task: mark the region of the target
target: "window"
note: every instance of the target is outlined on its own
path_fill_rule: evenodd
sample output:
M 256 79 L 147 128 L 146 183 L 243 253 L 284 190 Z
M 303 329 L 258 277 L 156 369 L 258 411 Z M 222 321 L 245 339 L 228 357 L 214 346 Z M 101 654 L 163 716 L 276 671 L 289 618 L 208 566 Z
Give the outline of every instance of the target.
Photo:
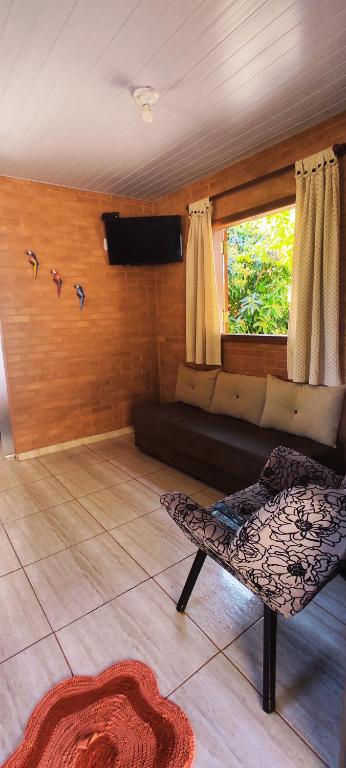
M 227 259 L 228 301 L 228 334 L 263 334 L 278 335 L 287 334 L 288 324 L 294 232 L 295 208 L 290 207 L 227 227 L 224 231 L 225 254 Z

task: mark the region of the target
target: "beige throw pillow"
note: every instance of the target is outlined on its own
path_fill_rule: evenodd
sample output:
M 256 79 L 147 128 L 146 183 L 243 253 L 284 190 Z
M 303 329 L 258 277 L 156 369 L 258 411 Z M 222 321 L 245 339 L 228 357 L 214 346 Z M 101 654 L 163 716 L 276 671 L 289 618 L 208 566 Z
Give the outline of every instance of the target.
M 343 403 L 345 387 L 318 386 L 306 384 L 300 384 L 281 380 L 268 374 L 265 405 L 260 423 L 260 427 L 273 428 L 285 432 L 307 437 L 321 443 L 335 447 Z
M 175 399 L 182 402 L 199 407 L 205 410 L 209 410 L 214 392 L 215 384 L 216 379 L 219 373 L 219 369 L 207 371 L 199 371 L 181 364 L 179 366 L 176 386 Z
M 261 377 L 220 372 L 216 382 L 214 395 L 211 406 L 212 413 L 224 414 L 236 418 L 245 420 L 255 424 L 259 424 L 264 407 L 266 391 L 266 378 Z

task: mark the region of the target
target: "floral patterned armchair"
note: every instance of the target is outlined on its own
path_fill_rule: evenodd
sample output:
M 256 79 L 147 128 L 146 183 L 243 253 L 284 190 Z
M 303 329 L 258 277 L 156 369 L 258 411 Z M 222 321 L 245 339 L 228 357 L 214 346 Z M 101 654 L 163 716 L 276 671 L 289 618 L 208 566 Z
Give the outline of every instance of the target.
M 206 556 L 210 556 L 263 599 L 264 606 L 264 635 L 263 708 L 270 713 L 275 707 L 276 613 L 288 618 L 304 608 L 319 590 L 343 567 L 346 557 L 346 479 L 318 463 L 288 448 L 278 447 L 272 453 L 262 471 L 258 482 L 249 488 L 237 492 L 205 509 L 191 498 L 178 492 L 166 493 L 161 498 L 161 503 L 190 540 L 196 544 L 198 551 L 177 606 L 177 610 L 184 611 Z

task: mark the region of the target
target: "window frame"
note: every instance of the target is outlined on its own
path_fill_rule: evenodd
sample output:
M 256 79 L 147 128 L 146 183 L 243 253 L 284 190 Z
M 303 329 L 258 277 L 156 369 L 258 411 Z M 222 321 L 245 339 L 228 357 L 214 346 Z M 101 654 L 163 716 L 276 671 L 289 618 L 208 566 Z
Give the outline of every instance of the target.
M 254 342 L 257 340 L 261 343 L 287 344 L 287 340 L 288 334 L 247 334 L 241 333 L 237 334 L 228 332 L 228 258 L 225 246 L 226 240 L 226 230 L 230 227 L 235 226 L 239 223 L 254 220 L 284 210 L 295 207 L 296 199 L 295 195 L 288 200 L 282 201 L 280 205 L 273 203 L 273 207 L 266 205 L 259 208 L 248 216 L 249 212 L 243 212 L 245 214 L 232 216 L 227 222 L 217 223 L 213 226 L 214 249 L 218 243 L 222 242 L 223 283 L 222 287 L 217 279 L 219 306 L 221 294 L 223 296 L 223 309 L 219 308 L 222 341 L 231 341 Z M 220 230 L 222 233 L 222 239 L 220 236 Z

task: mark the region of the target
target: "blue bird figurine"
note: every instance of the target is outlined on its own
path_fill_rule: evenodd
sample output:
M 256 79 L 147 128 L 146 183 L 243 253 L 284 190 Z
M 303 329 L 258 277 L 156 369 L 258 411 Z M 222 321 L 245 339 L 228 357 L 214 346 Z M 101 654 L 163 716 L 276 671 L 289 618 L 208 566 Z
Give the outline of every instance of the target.
M 80 303 L 80 310 L 84 309 L 83 308 L 84 303 L 85 299 L 85 293 L 83 289 L 79 284 L 75 284 L 74 287 L 76 291 L 76 294 L 79 299 Z

